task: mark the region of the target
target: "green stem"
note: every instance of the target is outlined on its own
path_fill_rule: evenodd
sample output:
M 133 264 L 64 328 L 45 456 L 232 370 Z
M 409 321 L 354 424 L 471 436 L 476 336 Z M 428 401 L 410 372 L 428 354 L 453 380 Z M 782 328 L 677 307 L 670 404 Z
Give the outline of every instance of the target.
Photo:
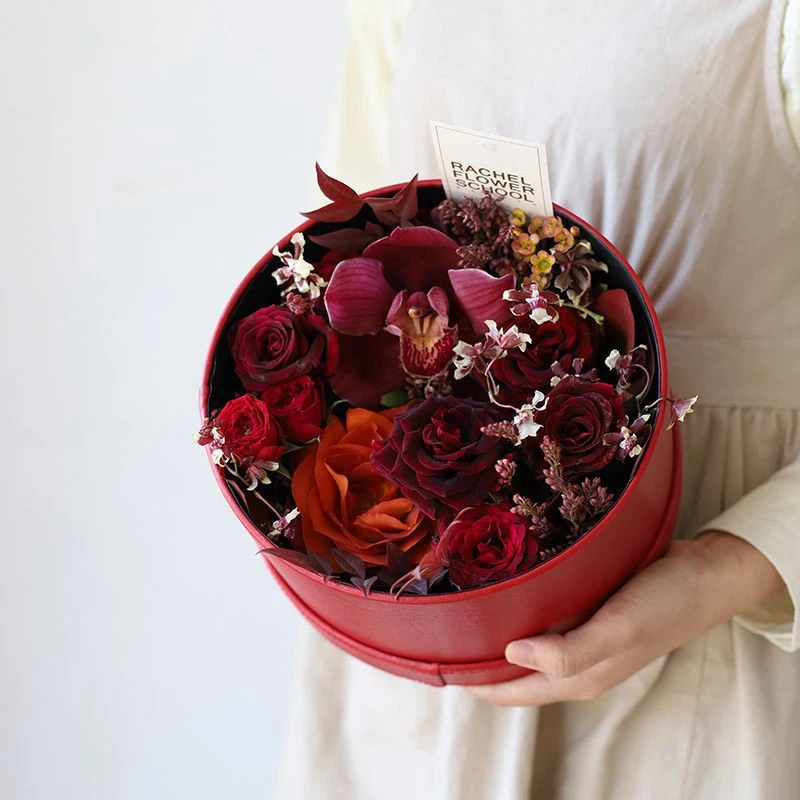
M 573 309 L 594 319 L 598 324 L 602 326 L 604 322 L 604 317 L 596 312 L 593 312 L 584 307 L 571 303 L 564 302 L 561 306 Z

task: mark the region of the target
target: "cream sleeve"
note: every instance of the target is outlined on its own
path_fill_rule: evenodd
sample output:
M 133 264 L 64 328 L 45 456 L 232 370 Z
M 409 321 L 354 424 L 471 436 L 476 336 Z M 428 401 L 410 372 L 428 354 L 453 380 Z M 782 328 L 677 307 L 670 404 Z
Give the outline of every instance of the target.
M 719 530 L 738 536 L 751 544 L 774 565 L 785 585 L 765 602 L 734 618 L 736 622 L 751 631 L 763 636 L 782 649 L 792 653 L 800 649 L 800 534 L 800 456 L 794 462 L 782 469 L 704 526 L 702 530 Z
M 788 0 L 784 22 L 781 55 L 781 77 L 784 95 L 786 115 L 792 132 L 795 143 L 800 151 L 800 0 Z

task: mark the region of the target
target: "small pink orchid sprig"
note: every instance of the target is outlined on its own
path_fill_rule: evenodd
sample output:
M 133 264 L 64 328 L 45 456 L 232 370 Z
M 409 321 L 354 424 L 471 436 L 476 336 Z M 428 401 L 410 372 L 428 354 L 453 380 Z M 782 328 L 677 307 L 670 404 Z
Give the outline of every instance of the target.
M 660 398 L 652 403 L 645 407 L 645 411 L 654 410 L 659 404 L 664 403 L 669 407 L 671 415 L 670 422 L 667 427 L 667 430 L 672 429 L 675 424 L 684 422 L 686 416 L 694 411 L 694 407 L 698 400 L 698 396 L 696 395 L 691 397 L 682 399 L 669 397 Z
M 487 381 L 490 399 L 497 405 L 507 408 L 514 408 L 510 406 L 506 406 L 497 401 L 497 387 L 491 374 L 491 367 L 500 359 L 506 357 L 509 351 L 516 349 L 525 352 L 527 345 L 531 343 L 530 335 L 520 332 L 515 324 L 507 330 L 500 328 L 494 320 L 485 320 L 486 330 L 483 341 L 472 344 L 460 340 L 453 349 L 455 356 L 455 380 L 461 380 L 477 370 Z
M 295 507 L 284 514 L 279 516 L 277 520 L 273 522 L 270 535 L 275 536 L 284 536 L 290 539 L 294 538 L 295 533 L 294 522 L 300 517 L 299 508 Z
M 289 301 L 289 295 L 300 296 L 294 298 L 296 305 L 298 298 L 311 304 L 320 297 L 327 283 L 315 270 L 314 266 L 305 259 L 304 255 L 305 239 L 303 233 L 299 232 L 293 235 L 290 241 L 293 246 L 293 252 L 283 252 L 278 250 L 277 245 L 273 250 L 273 255 L 279 258 L 283 265 L 271 273 L 280 287 L 286 285 L 282 292 L 283 296 Z
M 527 316 L 537 324 L 558 321 L 558 307 L 562 304 L 562 300 L 553 292 L 542 291 L 535 282 L 519 290 L 509 290 L 503 293 L 503 299 L 513 304 L 510 310 L 513 316 Z
M 578 357 L 567 361 L 566 365 L 556 361 L 550 366 L 553 373 L 551 380 L 551 387 L 555 387 L 561 380 L 572 375 L 586 381 L 595 382 L 600 379 L 598 371 L 594 368 L 584 371 L 585 363 L 583 358 Z
M 548 400 L 540 390 L 536 390 L 530 402 L 518 407 L 502 403 L 498 398 L 498 387 L 491 371 L 497 361 L 507 356 L 509 351 L 519 349 L 522 353 L 531 342 L 530 335 L 520 332 L 515 325 L 504 331 L 492 320 L 486 320 L 485 324 L 488 330 L 484 335 L 484 340 L 473 345 L 460 340 L 454 348 L 455 358 L 455 379 L 462 379 L 476 370 L 485 379 L 489 400 L 496 406 L 510 410 L 515 413 L 513 420 L 486 426 L 486 432 L 510 439 L 518 446 L 526 438 L 535 437 L 542 426 L 535 419 L 536 413 L 544 409 Z
M 641 400 L 649 389 L 651 381 L 650 373 L 645 364 L 647 345 L 641 344 L 636 346 L 625 355 L 621 354 L 619 350 L 613 349 L 605 360 L 606 366 L 618 374 L 617 391 L 621 394 L 627 394 L 632 388 L 637 378 L 641 380 L 640 389 L 635 395 L 636 400 Z
M 643 447 L 650 435 L 652 427 L 649 423 L 651 415 L 646 412 L 629 424 L 627 416 L 617 432 L 606 434 L 603 439 L 604 444 L 618 447 L 616 455 L 619 460 L 623 460 L 627 457 L 634 458 L 642 453 Z
M 616 455 L 620 460 L 637 457 L 643 452 L 643 448 L 650 436 L 652 429 L 650 422 L 651 412 L 661 403 L 668 404 L 672 416 L 666 430 L 672 429 L 676 423 L 683 422 L 688 414 L 692 413 L 699 396 L 694 396 L 686 399 L 660 398 L 646 407 L 645 412 L 629 423 L 627 417 L 616 431 L 605 435 L 603 439 L 604 444 L 617 447 Z

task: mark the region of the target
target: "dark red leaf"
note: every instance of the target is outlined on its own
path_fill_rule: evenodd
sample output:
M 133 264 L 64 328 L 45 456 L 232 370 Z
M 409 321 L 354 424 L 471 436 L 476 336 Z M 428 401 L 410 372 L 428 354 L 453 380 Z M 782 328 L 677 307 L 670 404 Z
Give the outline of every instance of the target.
M 426 595 L 433 586 L 447 574 L 447 568 L 443 565 L 438 567 L 434 564 L 429 564 L 425 566 L 421 564 L 395 582 L 390 588 L 390 593 L 397 597 L 404 592 L 415 594 Z
M 326 560 L 317 554 L 315 552 L 307 555 L 310 562 L 315 570 L 321 574 L 322 574 L 326 583 L 333 574 L 333 569 L 331 564 Z
M 442 567 L 427 578 L 429 590 L 436 584 L 442 580 L 446 576 L 448 571 L 446 567 Z
M 357 202 L 363 204 L 356 191 L 344 183 L 326 174 L 317 162 L 315 165 L 318 185 L 323 194 L 331 200 L 340 203 Z
M 389 227 L 394 227 L 400 224 L 400 219 L 393 211 L 389 211 L 378 209 L 373 209 L 377 219 L 383 225 Z
M 409 182 L 394 195 L 388 198 L 368 197 L 366 201 L 375 213 L 379 220 L 383 221 L 382 216 L 395 216 L 394 221 L 409 221 L 418 214 L 417 184 L 419 175 L 415 175 Z
M 391 584 L 408 573 L 413 569 L 413 565 L 405 552 L 392 542 L 387 542 L 387 567 L 390 578 L 387 582 Z
M 344 571 L 353 576 L 365 579 L 366 575 L 366 565 L 355 555 L 342 550 L 338 548 L 331 548 L 331 553 L 338 564 Z
M 302 215 L 316 222 L 345 222 L 353 218 L 359 212 L 363 205 L 363 203 L 360 199 L 355 201 L 341 202 L 334 202 L 315 210 L 308 212 L 302 212 Z
M 418 212 L 418 198 L 417 191 L 418 175 L 415 175 L 403 191 L 397 196 L 398 203 L 396 212 L 402 221 L 408 221 L 414 218 Z
M 368 597 L 371 587 L 377 581 L 377 576 L 373 576 L 365 580 L 354 575 L 351 579 L 351 583 L 362 590 L 365 597 Z
M 280 559 L 297 566 L 305 568 L 315 572 L 320 572 L 315 563 L 308 554 L 286 548 L 263 548 L 265 549 L 259 550 L 257 554 L 263 555 Z
M 370 244 L 385 235 L 383 229 L 373 223 L 368 223 L 372 230 L 363 230 L 356 228 L 344 228 L 324 234 L 307 237 L 313 242 L 328 249 L 339 251 L 343 253 L 359 253 Z

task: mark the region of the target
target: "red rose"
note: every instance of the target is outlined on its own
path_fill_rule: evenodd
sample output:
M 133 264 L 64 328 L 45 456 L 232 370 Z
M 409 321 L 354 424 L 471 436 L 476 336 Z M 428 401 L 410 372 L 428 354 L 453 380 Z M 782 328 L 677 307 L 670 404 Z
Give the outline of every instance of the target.
M 524 518 L 511 512 L 506 506 L 491 505 L 463 509 L 444 531 L 436 545 L 436 555 L 440 562 L 448 566 L 451 582 L 460 589 L 467 589 L 506 579 L 533 566 L 539 549 L 535 536 L 529 531 Z
M 396 417 L 389 437 L 373 443 L 372 464 L 375 470 L 399 486 L 403 494 L 431 518 L 440 515 L 449 517 L 468 506 L 481 503 L 496 484 L 497 474 L 494 465 L 507 449 L 508 441 L 481 432 L 483 427 L 499 420 L 499 409 L 486 403 L 451 396 L 439 397 L 433 396 L 409 405 L 407 409 Z
M 546 408 L 536 417 L 543 426 L 542 434 L 547 436 L 559 448 L 562 466 L 565 470 L 575 473 L 595 472 L 606 466 L 613 458 L 616 446 L 603 444 L 604 436 L 616 430 L 625 417 L 622 398 L 609 383 L 587 381 L 572 375 L 561 380 L 549 393 Z
M 558 309 L 558 321 L 537 324 L 527 316 L 514 320 L 521 332 L 530 335 L 532 341 L 524 351 L 513 349 L 493 366 L 492 373 L 500 387 L 499 396 L 501 402 L 518 405 L 528 402 L 535 390 L 549 391 L 553 374 L 552 365 L 559 361 L 566 370 L 575 358 L 583 359 L 586 370 L 592 368 L 595 363 L 600 334 L 599 325 L 590 318 L 584 318 L 575 310 L 563 307 Z
M 233 458 L 239 465 L 250 461 L 267 462 L 278 462 L 284 453 L 283 434 L 280 426 L 263 401 L 249 393 L 228 402 L 213 420 L 213 426 L 218 432 L 215 447 L 219 447 L 227 458 Z
M 236 372 L 245 387 L 250 390 L 262 390 L 268 386 L 308 374 L 319 374 L 328 378 L 335 368 L 338 357 L 338 347 L 335 333 L 330 330 L 322 317 L 314 315 L 297 315 L 285 307 L 273 305 L 259 310 L 239 321 L 231 333 L 229 339 Z
M 278 420 L 288 439 L 297 442 L 306 442 L 320 435 L 323 427 L 325 410 L 323 394 L 318 384 L 310 376 L 302 376 L 298 378 L 268 387 L 260 396 L 273 416 Z

